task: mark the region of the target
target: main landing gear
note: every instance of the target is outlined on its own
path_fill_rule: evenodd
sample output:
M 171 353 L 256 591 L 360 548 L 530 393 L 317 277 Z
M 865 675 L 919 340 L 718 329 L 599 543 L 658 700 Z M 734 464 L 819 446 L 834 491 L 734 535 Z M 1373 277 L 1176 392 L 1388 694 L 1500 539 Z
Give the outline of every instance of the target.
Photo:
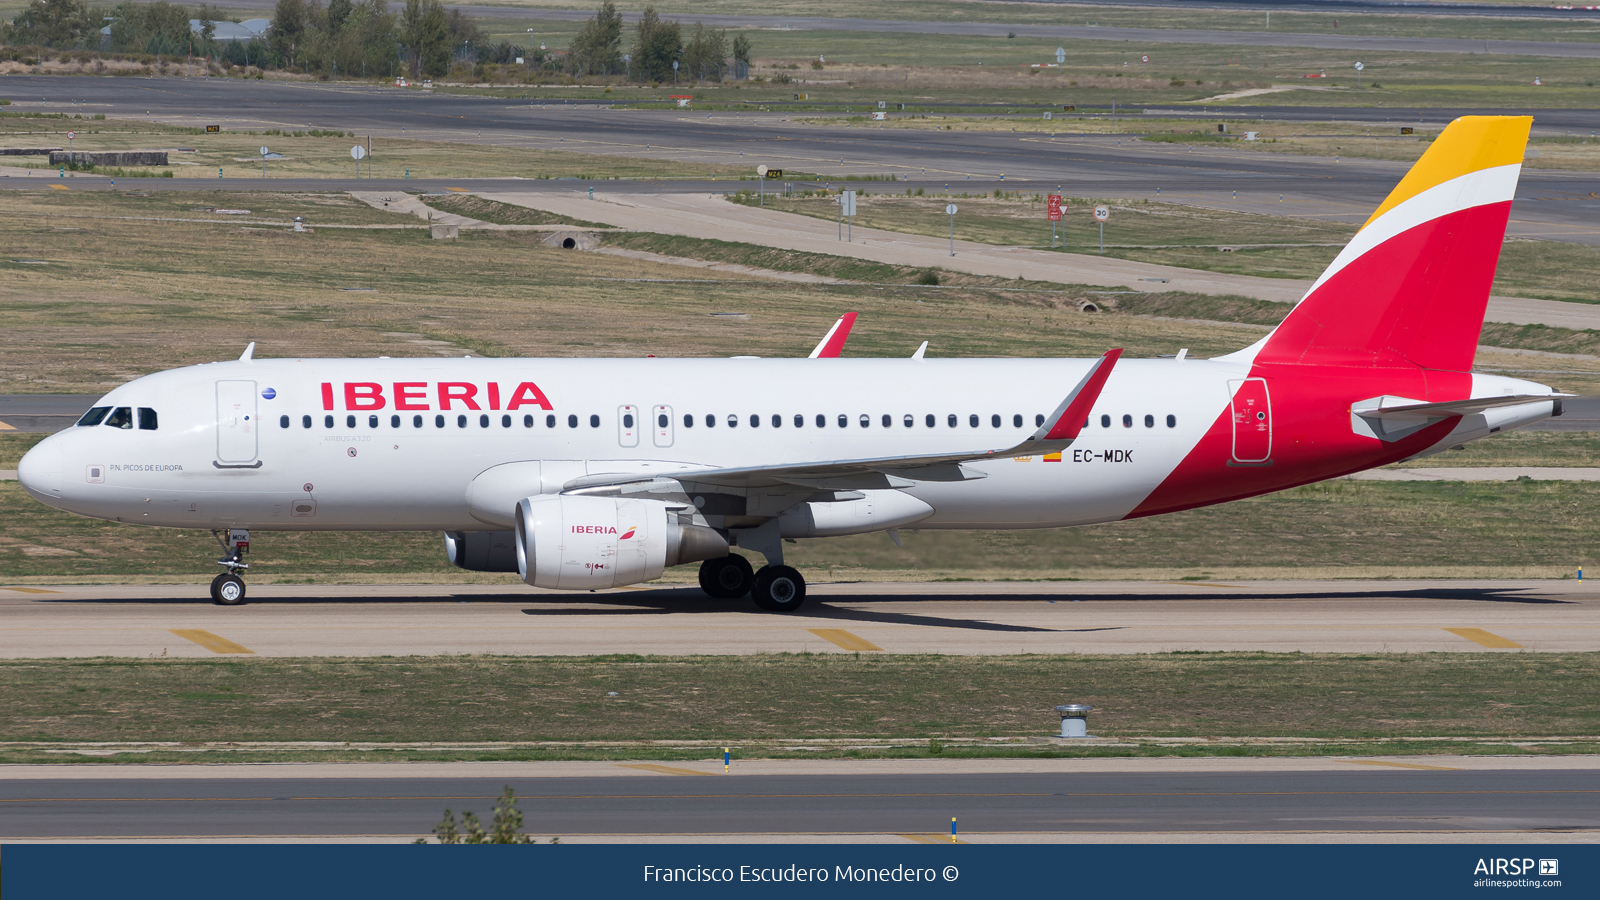
M 699 580 L 701 587 L 709 596 L 719 599 L 734 599 L 749 594 L 760 609 L 775 612 L 794 612 L 804 604 L 806 589 L 804 579 L 798 571 L 785 565 L 768 565 L 754 572 L 749 561 L 742 556 L 731 555 L 726 557 L 704 561 L 700 567 Z
M 242 529 L 230 529 L 225 537 L 213 529 L 213 535 L 223 547 L 225 556 L 215 561 L 219 565 L 226 567 L 227 571 L 217 576 L 211 584 L 211 598 L 216 605 L 234 606 L 243 604 L 246 590 L 242 575 L 249 565 L 242 560 L 249 547 L 249 531 Z

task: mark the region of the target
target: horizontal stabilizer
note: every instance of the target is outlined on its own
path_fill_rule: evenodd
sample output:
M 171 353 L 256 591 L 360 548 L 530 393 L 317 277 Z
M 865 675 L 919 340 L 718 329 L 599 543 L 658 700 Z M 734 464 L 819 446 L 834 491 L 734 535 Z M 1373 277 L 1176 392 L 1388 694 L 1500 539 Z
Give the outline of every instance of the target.
M 1440 418 L 1473 414 L 1494 408 L 1517 406 L 1537 402 L 1558 400 L 1576 395 L 1566 393 L 1552 393 L 1536 395 L 1528 394 L 1498 396 L 1433 403 L 1428 403 L 1397 397 L 1385 396 L 1352 404 L 1352 412 L 1363 417 L 1386 419 L 1417 419 Z

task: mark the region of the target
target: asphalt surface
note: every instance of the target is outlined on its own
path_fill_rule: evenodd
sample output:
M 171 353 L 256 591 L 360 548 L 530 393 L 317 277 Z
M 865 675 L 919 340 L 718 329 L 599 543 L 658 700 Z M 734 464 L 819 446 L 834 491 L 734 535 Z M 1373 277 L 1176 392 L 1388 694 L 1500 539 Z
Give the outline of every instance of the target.
M 373 156 L 382 167 L 382 137 L 442 140 L 755 168 L 756 163 L 838 179 L 853 174 L 893 175 L 935 190 L 987 190 L 1003 179 L 1007 185 L 1095 196 L 1149 197 L 1251 212 L 1315 216 L 1361 223 L 1408 168 L 1401 163 L 1238 152 L 1170 144 L 1147 144 L 1122 136 L 1077 136 L 1066 121 L 1058 134 L 818 127 L 787 121 L 784 113 L 703 113 L 680 110 L 616 110 L 586 105 L 473 97 L 367 85 L 332 85 L 214 79 L 9 76 L 6 83 L 15 110 L 71 111 L 194 126 L 216 124 L 231 129 L 345 129 L 380 138 Z M 1529 169 L 1522 177 L 1508 235 L 1600 244 L 1600 175 Z M 139 190 L 431 190 L 467 186 L 475 190 L 570 191 L 575 182 L 548 180 L 265 179 L 140 179 Z M 1330 116 L 1364 114 L 1363 122 L 1449 120 L 1451 111 L 1363 110 L 1317 111 Z M 1600 110 L 1550 112 L 1553 131 L 1600 131 Z M 697 193 L 735 189 L 721 180 L 714 183 L 663 181 L 637 190 Z M 1239 112 L 1246 117 L 1307 116 L 1307 110 L 1254 107 Z M 110 188 L 107 178 L 60 179 L 74 189 Z M 37 188 L 38 178 L 0 178 L 0 188 Z M 608 191 L 636 192 L 637 182 L 593 182 Z
M 1405 768 L 1348 771 L 1153 773 L 786 775 L 504 778 L 381 778 L 182 779 L 0 779 L 0 839 L 359 837 L 374 839 L 424 837 L 447 809 L 487 814 L 504 785 L 515 789 L 528 833 L 541 836 L 614 837 L 725 835 L 918 835 L 947 834 L 950 817 L 957 817 L 965 839 L 1043 834 L 1258 833 L 1486 833 L 1600 830 L 1600 770 L 1526 771 L 1425 771 Z
M 294 657 L 475 654 L 576 655 L 627 653 L 650 655 L 771 653 L 1108 654 L 1184 651 L 1337 652 L 1588 652 L 1600 650 L 1600 596 L 1590 581 L 1380 580 L 1311 581 L 814 583 L 800 613 L 763 614 L 749 600 L 711 601 L 696 587 L 645 584 L 601 593 L 534 590 L 509 577 L 504 585 L 250 585 L 245 606 L 213 606 L 204 585 L 16 585 L 0 588 L 0 658 L 273 656 Z M 202 574 L 211 560 L 196 553 L 195 571 Z

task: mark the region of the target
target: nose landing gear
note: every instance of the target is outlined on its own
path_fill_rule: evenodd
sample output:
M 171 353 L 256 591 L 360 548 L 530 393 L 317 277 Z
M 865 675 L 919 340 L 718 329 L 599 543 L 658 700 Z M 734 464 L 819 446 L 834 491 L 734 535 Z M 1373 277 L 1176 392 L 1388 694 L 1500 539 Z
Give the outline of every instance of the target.
M 212 533 L 224 550 L 224 556 L 216 560 L 216 564 L 226 567 L 227 571 L 214 579 L 211 585 L 211 596 L 215 604 L 228 606 L 241 605 L 244 601 L 246 590 L 242 575 L 249 565 L 242 560 L 249 547 L 249 531 L 244 529 L 230 529 L 225 537 L 214 529 Z

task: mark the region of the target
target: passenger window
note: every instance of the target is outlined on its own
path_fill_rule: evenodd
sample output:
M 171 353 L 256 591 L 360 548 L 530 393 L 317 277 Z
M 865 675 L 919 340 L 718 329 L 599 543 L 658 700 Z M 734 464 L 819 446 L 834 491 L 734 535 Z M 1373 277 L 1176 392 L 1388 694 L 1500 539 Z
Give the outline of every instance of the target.
M 760 416 L 757 414 L 750 414 L 750 427 L 755 428 L 760 426 Z
M 346 427 L 352 429 L 356 427 L 356 417 L 353 415 L 347 415 Z
M 1020 428 L 1023 426 L 1023 418 L 1021 414 L 1015 414 L 1013 417 L 1013 427 Z
M 624 414 L 623 419 L 623 426 L 630 429 L 634 427 L 634 416 L 631 414 Z
M 936 417 L 932 414 L 927 414 L 925 418 L 925 426 L 931 428 L 936 427 Z
M 290 418 L 287 414 L 280 416 L 280 428 L 286 429 L 290 427 Z
M 330 429 L 334 427 L 334 417 L 331 415 L 325 415 L 324 420 L 324 427 Z
M 1144 416 L 1144 425 L 1148 428 L 1153 428 L 1155 424 L 1154 416 L 1148 414 Z
M 77 425 L 82 426 L 92 426 L 100 424 L 111 410 L 111 406 L 95 407 L 87 411 L 78 422 Z
M 716 423 L 716 417 L 712 414 L 706 414 L 705 419 L 706 427 L 711 428 L 715 427 Z
M 1170 414 L 1166 416 L 1166 423 L 1167 427 L 1172 428 L 1176 427 L 1176 419 L 1175 415 Z
M 991 419 L 991 427 L 997 428 L 1001 427 L 1001 418 L 999 414 L 992 414 Z
M 888 414 L 883 414 L 881 418 L 881 423 L 883 427 L 887 428 L 892 426 L 892 416 Z
M 512 417 L 508 414 L 503 414 L 501 418 L 501 423 L 502 427 L 509 428 L 512 424 Z
M 974 428 L 978 427 L 979 423 L 979 417 L 975 414 L 970 414 L 969 417 L 969 426 Z
M 445 417 L 442 415 L 435 415 L 435 424 L 436 428 L 445 428 Z
M 151 408 L 138 408 L 137 412 L 138 416 L 138 426 L 140 430 L 158 430 L 158 419 L 157 412 Z M 288 417 L 284 415 L 283 420 L 283 427 L 288 427 L 287 421 Z
M 379 417 L 375 414 L 373 414 L 368 416 L 368 423 L 370 428 L 377 428 L 379 425 Z
M 1043 425 L 1046 417 L 1042 414 L 1036 414 L 1035 419 L 1035 426 L 1039 427 Z M 1088 421 L 1087 419 L 1085 424 L 1087 427 Z
M 794 427 L 799 428 L 803 427 L 805 419 L 803 414 L 794 414 Z
M 413 416 L 413 428 L 423 428 L 423 417 L 419 414 Z
M 574 414 L 569 414 L 567 421 L 569 428 L 578 428 L 578 417 Z
M 401 428 L 401 417 L 398 415 L 391 415 L 391 428 Z
M 1103 414 L 1101 417 L 1101 428 L 1111 428 L 1111 417 L 1107 414 Z
M 534 417 L 530 414 L 525 414 L 523 418 L 523 424 L 525 428 L 533 428 L 535 423 Z
M 659 414 L 657 423 L 658 427 L 664 429 L 668 427 L 669 421 L 669 417 L 666 413 Z
M 479 419 L 480 427 L 488 428 L 490 424 L 490 417 L 486 414 L 480 414 Z
M 948 414 L 947 421 L 948 427 L 956 427 L 958 423 L 958 418 L 956 414 Z
M 903 420 L 903 426 L 909 428 L 914 427 L 914 417 L 910 414 L 905 414 Z
M 591 414 L 590 416 L 589 423 L 592 428 L 596 428 L 600 427 L 600 417 L 596 414 Z
M 1122 423 L 1125 428 L 1131 428 L 1133 424 L 1132 415 L 1124 414 L 1122 418 Z
M 683 417 L 683 423 L 686 428 L 692 428 L 694 424 L 694 416 L 691 414 L 685 414 Z
M 839 414 L 837 417 L 839 427 L 844 428 L 848 426 L 848 416 L 845 414 Z
M 106 426 L 124 429 L 132 429 L 132 412 L 131 408 L 125 407 L 120 407 L 115 409 L 105 421 Z
M 861 414 L 859 418 L 860 427 L 865 428 L 870 426 L 870 416 L 867 414 Z
M 781 427 L 782 423 L 782 417 L 776 413 L 771 416 L 771 423 L 772 427 L 777 428 Z
M 826 424 L 826 417 L 822 414 L 817 414 L 815 418 L 817 428 L 823 428 Z
M 546 416 L 545 424 L 547 428 L 554 428 L 557 424 L 557 418 L 553 413 Z
M 727 418 L 727 425 L 731 428 L 736 428 L 738 424 L 738 419 L 736 414 L 729 414 Z
M 459 428 L 463 428 L 467 427 L 467 416 L 463 414 L 458 415 L 457 424 Z

